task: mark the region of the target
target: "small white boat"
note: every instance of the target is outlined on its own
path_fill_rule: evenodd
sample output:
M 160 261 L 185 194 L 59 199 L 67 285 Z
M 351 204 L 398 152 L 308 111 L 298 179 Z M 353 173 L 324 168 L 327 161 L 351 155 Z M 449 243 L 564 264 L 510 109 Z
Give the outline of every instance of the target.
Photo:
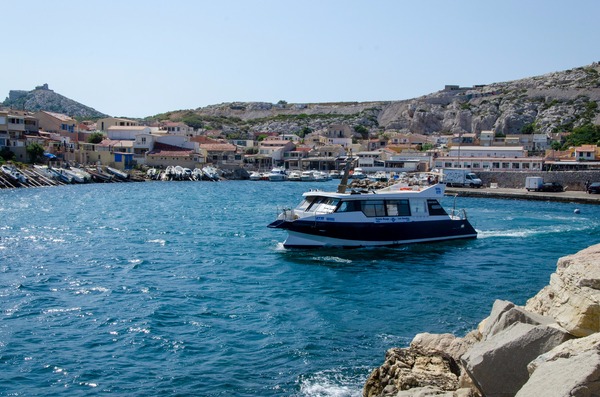
M 196 181 L 201 181 L 203 178 L 203 172 L 201 168 L 194 168 L 194 170 L 192 172 L 192 179 Z
M 256 171 L 254 171 L 250 174 L 249 179 L 253 181 L 257 181 L 261 180 L 262 174 Z
M 16 167 L 4 164 L 1 167 L 2 172 L 6 175 L 11 179 L 20 183 L 27 183 L 28 179 L 25 175 L 20 172 Z
M 355 168 L 351 176 L 352 179 L 363 179 L 367 178 L 367 175 L 363 172 L 362 168 L 357 168 L 359 167 Z
M 73 173 L 77 175 L 83 182 L 81 183 L 86 183 L 91 182 L 92 178 L 90 174 L 86 171 L 78 167 L 70 167 L 69 170 Z
M 305 182 L 314 181 L 315 181 L 315 176 L 313 172 L 308 170 L 307 171 L 303 171 L 301 174 L 301 181 Z
M 332 170 L 331 172 L 330 170 L 329 176 L 333 179 L 341 179 L 342 176 L 340 172 L 336 170 Z
M 288 181 L 301 181 L 301 173 L 294 171 L 293 171 L 289 173 L 288 177 Z
M 208 166 L 203 167 L 202 170 L 203 173 L 205 178 L 210 181 L 219 181 L 220 177 L 217 168 L 210 166 L 206 165 Z
M 127 173 L 111 167 L 106 167 L 107 172 L 113 175 L 119 179 L 125 180 L 129 178 L 129 174 Z
M 277 168 L 273 168 L 268 174 L 268 177 L 269 181 L 275 182 L 286 181 L 288 180 L 288 176 L 286 171 L 284 168 L 280 168 L 276 167 Z

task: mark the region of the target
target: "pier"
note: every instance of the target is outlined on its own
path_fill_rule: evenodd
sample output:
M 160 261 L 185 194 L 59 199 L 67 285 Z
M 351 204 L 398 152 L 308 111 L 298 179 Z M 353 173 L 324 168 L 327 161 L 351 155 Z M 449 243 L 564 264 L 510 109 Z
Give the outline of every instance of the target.
M 499 188 L 461 188 L 447 187 L 445 191 L 446 195 L 457 195 L 460 197 L 478 197 L 487 198 L 510 199 L 541 201 L 569 202 L 587 204 L 600 204 L 600 194 L 589 194 L 584 191 L 580 191 L 548 192 L 540 192 L 528 191 L 524 188 L 519 189 Z

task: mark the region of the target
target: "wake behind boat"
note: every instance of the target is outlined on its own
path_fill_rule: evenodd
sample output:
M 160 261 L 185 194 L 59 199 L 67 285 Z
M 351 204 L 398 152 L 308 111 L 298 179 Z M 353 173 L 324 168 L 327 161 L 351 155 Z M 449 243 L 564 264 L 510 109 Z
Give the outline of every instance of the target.
M 310 191 L 303 194 L 304 199 L 296 208 L 283 210 L 275 221 L 267 227 L 288 230 L 288 236 L 284 243 L 285 248 L 343 247 L 387 246 L 459 239 L 471 239 L 477 237 L 477 233 L 468 220 L 464 210 L 448 214 L 438 201 L 444 196 L 445 184 L 438 184 L 426 187 L 411 187 L 401 184 L 397 184 L 378 190 L 345 192 L 345 186 L 337 192 Z

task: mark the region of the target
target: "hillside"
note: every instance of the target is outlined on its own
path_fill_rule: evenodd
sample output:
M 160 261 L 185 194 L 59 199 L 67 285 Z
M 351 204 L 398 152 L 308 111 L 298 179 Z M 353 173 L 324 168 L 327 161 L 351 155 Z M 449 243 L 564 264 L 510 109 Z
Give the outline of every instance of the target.
M 600 124 L 599 104 L 600 100 L 600 63 L 587 66 L 519 80 L 471 87 L 461 87 L 451 86 L 434 93 L 410 100 L 360 103 L 276 104 L 255 102 L 249 103 L 238 102 L 213 105 L 193 110 L 169 112 L 152 118 L 187 122 L 209 129 L 223 129 L 229 133 L 237 133 L 242 136 L 248 132 L 297 132 L 308 129 L 317 130 L 333 123 L 344 123 L 354 126 L 361 125 L 373 131 L 397 130 L 425 134 L 438 133 L 467 133 L 492 130 L 505 135 L 523 131 L 552 132 L 568 130 L 586 123 Z
M 10 108 L 34 112 L 43 110 L 48 111 L 65 114 L 72 117 L 81 118 L 98 118 L 107 117 L 107 115 L 73 100 L 56 93 L 53 90 L 49 89 L 47 83 L 30 91 L 15 90 L 11 90 L 8 96 L 2 105 Z

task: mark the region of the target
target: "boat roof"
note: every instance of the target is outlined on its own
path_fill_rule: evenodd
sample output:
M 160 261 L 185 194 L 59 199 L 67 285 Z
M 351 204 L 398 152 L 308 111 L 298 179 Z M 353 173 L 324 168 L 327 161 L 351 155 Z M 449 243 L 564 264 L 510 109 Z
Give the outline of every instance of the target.
M 437 184 L 429 186 L 408 186 L 403 183 L 399 183 L 380 189 L 349 189 L 346 193 L 330 192 L 315 190 L 308 191 L 303 194 L 304 197 L 315 197 L 313 196 L 336 198 L 349 200 L 382 199 L 421 198 L 440 198 L 444 196 L 445 184 Z

